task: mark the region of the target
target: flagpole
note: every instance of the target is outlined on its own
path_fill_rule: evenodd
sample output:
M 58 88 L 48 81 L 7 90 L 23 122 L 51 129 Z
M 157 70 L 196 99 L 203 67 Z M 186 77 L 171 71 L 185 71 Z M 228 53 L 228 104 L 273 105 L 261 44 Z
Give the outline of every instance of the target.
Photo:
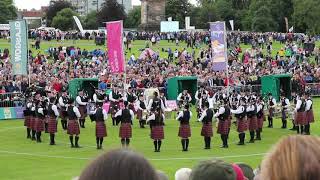
M 226 61 L 225 62 L 226 68 L 227 84 L 227 97 L 229 97 L 230 91 L 230 86 L 229 77 L 228 62 L 227 43 L 228 43 L 227 41 L 227 37 L 226 24 L 224 20 L 224 34 L 225 50 L 225 57 Z

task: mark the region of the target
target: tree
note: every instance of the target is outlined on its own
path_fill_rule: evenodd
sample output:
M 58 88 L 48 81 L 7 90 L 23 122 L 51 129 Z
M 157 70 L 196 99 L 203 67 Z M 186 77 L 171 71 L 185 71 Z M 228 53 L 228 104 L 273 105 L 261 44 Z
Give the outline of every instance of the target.
M 83 20 L 84 26 L 84 28 L 89 29 L 97 29 L 99 26 L 97 22 L 97 11 L 92 11 L 86 15 Z
M 185 17 L 190 15 L 192 10 L 193 5 L 187 0 L 167 0 L 166 3 L 166 16 L 168 17 L 172 17 L 174 21 L 179 21 L 179 24 L 180 28 L 184 28 L 185 22 Z
M 229 23 L 228 24 L 229 20 L 234 20 L 235 18 L 235 11 L 233 10 L 231 1 L 223 0 L 218 0 L 215 5 L 216 5 L 217 12 L 219 16 L 219 19 L 227 22 L 226 24 L 229 28 L 227 29 L 231 29 L 231 27 Z
M 124 10 L 124 7 L 117 2 L 116 0 L 105 0 L 100 11 L 98 12 L 97 17 L 97 22 L 99 26 L 104 26 L 104 22 L 120 20 L 124 20 L 126 18 L 126 14 Z
M 13 20 L 16 19 L 17 15 L 17 10 L 13 4 L 13 1 L 11 0 L 1 0 L 0 3 L 0 23 L 7 24 L 9 20 Z
M 302 1 L 294 0 L 294 12 L 293 16 L 294 20 L 294 24 L 295 32 L 307 32 L 313 34 L 319 34 L 320 32 L 320 24 L 319 20 L 320 14 L 320 10 L 319 12 L 320 6 L 318 0 L 306 0 Z
M 251 30 L 255 32 L 271 32 L 275 30 L 276 28 L 275 21 L 274 21 L 270 10 L 267 6 L 263 5 L 262 5 L 255 11 L 254 16 L 252 20 L 252 26 Z
M 69 30 L 73 28 L 74 24 L 73 16 L 77 15 L 76 14 L 73 10 L 69 8 L 65 8 L 58 12 L 57 15 L 53 18 L 52 22 L 52 26 L 56 28 L 58 28 L 64 31 Z
M 69 8 L 74 9 L 71 4 L 72 3 L 70 3 L 66 1 L 54 1 L 49 7 L 46 13 L 47 24 L 48 26 L 52 26 L 52 22 L 54 17 L 56 16 L 58 12 L 66 8 Z
M 137 28 L 141 23 L 141 6 L 138 6 L 134 8 L 129 12 L 127 17 L 124 22 L 124 27 L 129 28 Z
M 208 21 L 209 22 L 213 22 L 219 20 L 219 15 L 218 15 L 215 3 L 213 0 L 200 0 L 198 1 L 199 5 L 200 6 L 192 8 L 191 17 L 191 21 L 196 28 L 203 29 L 208 29 L 209 27 Z

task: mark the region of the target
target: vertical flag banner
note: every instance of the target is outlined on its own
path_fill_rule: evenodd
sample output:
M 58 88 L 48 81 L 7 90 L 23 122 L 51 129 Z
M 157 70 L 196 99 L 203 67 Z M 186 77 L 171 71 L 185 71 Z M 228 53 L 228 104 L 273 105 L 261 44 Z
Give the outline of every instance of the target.
M 234 31 L 234 20 L 229 20 L 230 26 L 231 26 L 231 30 Z
M 121 21 L 115 21 L 113 22 L 107 22 L 106 26 L 107 34 L 107 42 L 108 54 L 109 64 L 112 73 L 123 73 L 125 70 L 125 62 L 123 50 L 123 36 L 122 38 L 123 32 L 123 22 Z
M 212 67 L 214 71 L 221 71 L 226 70 L 227 66 L 227 48 L 226 33 L 226 29 L 225 22 L 214 22 L 210 24 L 211 43 L 213 54 L 212 60 L 213 64 L 213 67 Z
M 25 20 L 20 20 L 16 21 L 10 21 L 10 27 L 11 47 L 11 59 L 13 71 L 14 76 L 15 75 L 27 75 L 27 71 L 28 53 L 28 41 L 27 24 Z

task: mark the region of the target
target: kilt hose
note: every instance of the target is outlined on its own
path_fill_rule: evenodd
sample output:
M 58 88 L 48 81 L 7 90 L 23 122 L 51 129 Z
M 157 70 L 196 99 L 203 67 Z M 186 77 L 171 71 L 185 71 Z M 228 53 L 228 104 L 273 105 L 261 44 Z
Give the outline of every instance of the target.
M 33 117 L 29 116 L 25 116 L 24 125 L 25 126 L 28 128 L 31 128 L 31 118 Z
M 248 117 L 249 131 L 253 131 L 257 130 L 258 125 L 257 122 L 257 116 L 253 116 L 249 118 Z
M 179 128 L 178 136 L 184 139 L 186 139 L 190 137 L 191 137 L 191 129 L 189 124 L 181 124 Z
M 308 111 L 306 111 L 306 118 L 308 123 L 314 123 L 315 122 L 314 118 L 314 114 L 312 109 Z
M 35 129 L 36 132 L 41 132 L 45 130 L 45 118 L 41 119 L 43 118 L 36 118 Z
M 151 130 L 151 139 L 156 140 L 160 140 L 164 139 L 164 130 L 163 126 L 153 126 Z
M 128 139 L 132 137 L 132 130 L 131 123 L 121 123 L 120 129 L 119 132 L 119 137 L 122 139 Z
M 103 121 L 99 121 L 97 122 L 96 123 L 96 137 L 101 138 L 106 137 L 107 135 L 106 126 L 104 122 Z
M 80 129 L 78 121 L 74 119 L 75 120 L 70 120 L 69 118 L 67 126 L 67 134 L 72 136 L 75 135 L 79 135 L 80 133 Z
M 306 125 L 308 124 L 306 117 L 306 113 L 304 112 L 297 112 L 296 114 L 296 118 L 295 116 L 296 120 L 295 121 L 297 125 L 303 125 L 301 126 Z
M 81 106 L 77 107 L 79 108 L 79 113 L 80 111 L 81 117 L 78 119 L 85 119 L 87 115 L 87 111 L 86 106 L 79 105 Z
M 226 135 L 229 134 L 230 122 L 232 122 L 228 119 L 230 118 L 223 120 L 219 120 L 218 124 L 217 133 L 222 135 Z
M 272 118 L 274 115 L 275 108 L 274 110 L 274 108 L 270 108 L 268 109 L 269 115 L 268 116 Z
M 247 131 L 248 127 L 246 118 L 242 118 L 242 119 L 237 118 L 237 130 L 239 133 L 243 133 L 243 132 Z
M 213 131 L 212 122 L 207 122 L 209 123 L 203 123 L 201 132 L 201 136 L 208 137 L 212 137 L 213 135 Z
M 56 117 L 47 116 L 49 117 L 47 117 L 48 123 L 48 133 L 53 134 L 57 132 L 57 122 Z

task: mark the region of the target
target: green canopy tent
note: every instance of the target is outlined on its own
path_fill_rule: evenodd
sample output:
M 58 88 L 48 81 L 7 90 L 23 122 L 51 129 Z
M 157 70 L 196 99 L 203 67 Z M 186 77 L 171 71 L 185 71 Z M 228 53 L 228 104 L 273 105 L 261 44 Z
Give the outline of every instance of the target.
M 76 98 L 77 95 L 79 90 L 82 89 L 86 92 L 88 93 L 89 97 L 92 97 L 95 91 L 98 87 L 98 78 L 74 78 L 76 79 L 72 79 L 69 83 L 68 91 L 70 96 L 73 98 Z
M 167 94 L 168 99 L 171 100 L 176 100 L 178 95 L 184 90 L 188 90 L 188 94 L 189 92 L 192 98 L 192 103 L 196 103 L 195 102 L 194 96 L 197 90 L 197 77 L 195 76 L 189 76 L 185 77 L 179 76 L 177 77 L 175 77 L 168 79 Z
M 268 93 L 271 93 L 276 100 L 279 101 L 282 92 L 283 93 L 284 93 L 286 97 L 290 99 L 291 97 L 291 81 L 292 75 L 290 74 L 278 74 L 274 75 L 269 75 L 261 77 L 262 91 L 262 95 L 267 97 Z

